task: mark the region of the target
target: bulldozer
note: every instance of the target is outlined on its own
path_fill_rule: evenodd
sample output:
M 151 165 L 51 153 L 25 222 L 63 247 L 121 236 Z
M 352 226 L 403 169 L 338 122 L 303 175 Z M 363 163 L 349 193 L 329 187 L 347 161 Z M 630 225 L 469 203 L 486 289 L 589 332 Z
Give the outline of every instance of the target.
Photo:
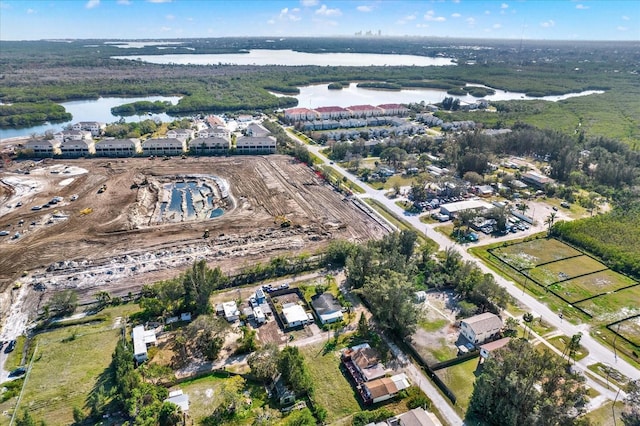
M 281 216 L 276 216 L 275 221 L 275 223 L 280 225 L 280 227 L 284 228 L 292 226 L 291 225 L 291 221 L 285 216 Z

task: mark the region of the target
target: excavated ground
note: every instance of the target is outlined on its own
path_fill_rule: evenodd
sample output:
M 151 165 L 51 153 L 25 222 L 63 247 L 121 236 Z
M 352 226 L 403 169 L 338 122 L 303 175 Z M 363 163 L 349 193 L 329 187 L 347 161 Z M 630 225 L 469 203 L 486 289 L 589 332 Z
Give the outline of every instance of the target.
M 365 240 L 379 237 L 386 232 L 384 228 L 318 178 L 309 168 L 286 156 L 268 156 L 172 159 L 168 161 L 141 159 L 46 160 L 41 162 L 14 162 L 0 172 L 0 230 L 7 230 L 10 235 L 0 237 L 0 312 L 4 321 L 12 313 L 32 314 L 55 290 L 72 287 L 79 292 L 81 300 L 90 300 L 97 291 L 104 290 L 116 295 L 137 291 L 142 285 L 177 275 L 196 259 L 204 259 L 230 273 L 280 254 L 314 253 L 333 239 Z M 184 176 L 216 176 L 229 184 L 229 197 L 218 201 L 225 213 L 212 219 L 162 223 L 153 220 L 162 201 L 158 183 L 184 180 Z M 61 203 L 35 211 L 31 207 L 44 205 L 56 195 L 65 198 Z M 291 227 L 280 227 L 284 220 L 290 221 Z M 201 238 L 208 228 L 210 235 L 208 239 Z M 76 193 L 78 200 L 69 200 Z

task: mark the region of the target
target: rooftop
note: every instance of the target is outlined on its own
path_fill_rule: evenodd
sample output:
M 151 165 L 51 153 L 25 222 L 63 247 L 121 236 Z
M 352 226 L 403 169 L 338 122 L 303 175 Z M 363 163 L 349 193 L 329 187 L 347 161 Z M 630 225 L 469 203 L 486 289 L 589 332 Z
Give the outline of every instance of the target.
M 285 318 L 287 324 L 294 324 L 300 322 L 304 322 L 308 321 L 308 317 L 303 307 L 297 304 L 285 304 L 282 308 L 282 313 Z
M 497 329 L 501 328 L 503 324 L 501 319 L 496 315 L 492 313 L 487 312 L 482 314 L 476 315 L 472 317 L 464 319 L 461 322 L 468 324 L 475 333 L 478 334 Z
M 329 314 L 337 311 L 341 312 L 342 308 L 341 306 L 334 296 L 330 293 L 323 293 L 313 297 L 311 303 L 316 312 L 320 315 Z

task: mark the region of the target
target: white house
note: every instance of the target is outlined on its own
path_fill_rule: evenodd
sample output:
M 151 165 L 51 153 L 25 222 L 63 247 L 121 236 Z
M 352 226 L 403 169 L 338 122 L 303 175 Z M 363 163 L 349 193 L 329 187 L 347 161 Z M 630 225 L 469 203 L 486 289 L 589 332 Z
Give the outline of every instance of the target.
M 382 104 L 377 106 L 377 108 L 381 109 L 384 116 L 385 115 L 404 115 L 408 113 L 408 108 L 403 105 L 399 104 Z
M 258 306 L 254 308 L 253 309 L 253 314 L 255 321 L 259 324 L 266 322 L 266 316 L 262 309 Z
M 109 139 L 104 139 L 95 144 L 95 151 L 97 156 L 114 157 L 126 157 L 136 155 L 136 142 L 140 143 L 138 139 L 115 139 L 111 138 Z
M 383 110 L 377 107 L 370 105 L 356 105 L 345 108 L 350 112 L 351 117 L 365 117 L 378 116 L 383 114 Z
M 65 139 L 60 145 L 60 149 L 62 157 L 74 158 L 83 157 L 89 155 L 89 141 L 85 140 Z
M 440 213 L 447 216 L 452 217 L 459 213 L 460 211 L 467 210 L 479 211 L 488 210 L 492 209 L 494 207 L 489 203 L 482 200 L 471 199 L 467 200 L 451 203 L 440 205 Z
M 154 330 L 145 330 L 143 325 L 135 326 L 132 332 L 132 337 L 134 349 L 134 357 L 137 362 L 143 362 L 148 359 L 147 352 L 148 345 L 156 345 L 156 336 Z
M 54 134 L 54 139 L 59 142 L 63 142 L 69 140 L 77 141 L 86 140 L 91 140 L 92 138 L 90 132 L 81 130 L 65 130 Z
M 143 142 L 142 148 L 145 155 L 180 155 L 184 153 L 184 142 L 175 138 L 155 138 L 153 139 L 149 139 Z
M 272 136 L 257 137 L 245 136 L 243 137 L 239 137 L 236 141 L 236 149 L 239 154 L 268 154 L 276 152 L 276 138 Z
M 294 108 L 285 110 L 284 115 L 285 119 L 289 121 L 300 121 L 313 120 L 318 119 L 319 115 L 316 111 L 306 108 Z
M 198 132 L 196 136 L 199 138 L 221 138 L 230 141 L 231 139 L 231 131 L 225 126 L 216 126 L 214 127 L 210 127 L 203 129 Z
M 226 154 L 231 147 L 230 139 L 226 139 L 218 137 L 198 137 L 189 141 L 188 144 L 189 152 L 195 154 L 209 155 L 210 154 Z
M 223 309 L 224 313 L 225 319 L 230 322 L 234 322 L 238 320 L 240 315 L 240 312 L 235 301 L 227 301 L 222 304 Z
M 245 131 L 248 136 L 257 137 L 263 137 L 267 136 L 271 134 L 271 132 L 262 125 L 258 123 L 250 123 L 247 127 Z
M 89 122 L 79 122 L 72 125 L 72 129 L 78 131 L 89 131 L 94 138 L 101 135 L 106 126 L 104 123 L 95 122 L 94 120 Z
M 320 107 L 315 109 L 315 111 L 319 116 L 322 120 L 333 119 L 347 118 L 351 115 L 349 111 L 344 108 L 337 106 L 328 106 L 324 107 Z
M 194 132 L 193 130 L 189 129 L 173 129 L 168 131 L 166 135 L 168 139 L 177 139 L 181 141 L 181 142 L 185 142 L 189 139 L 193 138 Z
M 28 154 L 34 153 L 33 154 L 34 157 L 51 157 L 53 154 L 53 142 L 55 142 L 51 140 L 37 139 L 32 139 L 27 142 L 23 144 L 22 151 L 23 153 Z
M 481 345 L 480 348 L 480 356 L 479 363 L 483 362 L 491 356 L 491 353 L 507 345 L 511 339 L 510 337 L 506 337 L 501 339 Z
M 471 343 L 475 345 L 480 344 L 491 338 L 496 336 L 501 330 L 503 326 L 502 320 L 497 315 L 487 312 L 472 317 L 461 320 L 460 325 L 460 333 Z
M 306 312 L 303 307 L 295 303 L 287 303 L 282 306 L 282 316 L 284 320 L 285 326 L 288 328 L 298 327 L 304 325 L 308 322 L 308 317 Z
M 342 321 L 343 317 L 342 308 L 340 304 L 331 293 L 323 293 L 312 298 L 311 305 L 320 320 L 322 324 L 332 323 Z

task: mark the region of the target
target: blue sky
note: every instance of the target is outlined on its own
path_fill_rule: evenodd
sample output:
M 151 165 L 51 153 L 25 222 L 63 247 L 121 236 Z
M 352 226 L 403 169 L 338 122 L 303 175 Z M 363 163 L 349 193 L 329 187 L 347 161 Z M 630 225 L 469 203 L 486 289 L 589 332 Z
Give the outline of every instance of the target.
M 392 36 L 420 36 L 568 40 L 640 40 L 640 0 L 527 0 L 507 1 L 453 0 L 413 1 L 389 0 L 344 0 L 340 1 L 304 0 L 279 1 L 261 0 L 81 0 L 0 0 L 0 40 L 24 40 L 62 38 L 162 39 L 192 37 L 258 36 L 348 36 L 360 31 Z

